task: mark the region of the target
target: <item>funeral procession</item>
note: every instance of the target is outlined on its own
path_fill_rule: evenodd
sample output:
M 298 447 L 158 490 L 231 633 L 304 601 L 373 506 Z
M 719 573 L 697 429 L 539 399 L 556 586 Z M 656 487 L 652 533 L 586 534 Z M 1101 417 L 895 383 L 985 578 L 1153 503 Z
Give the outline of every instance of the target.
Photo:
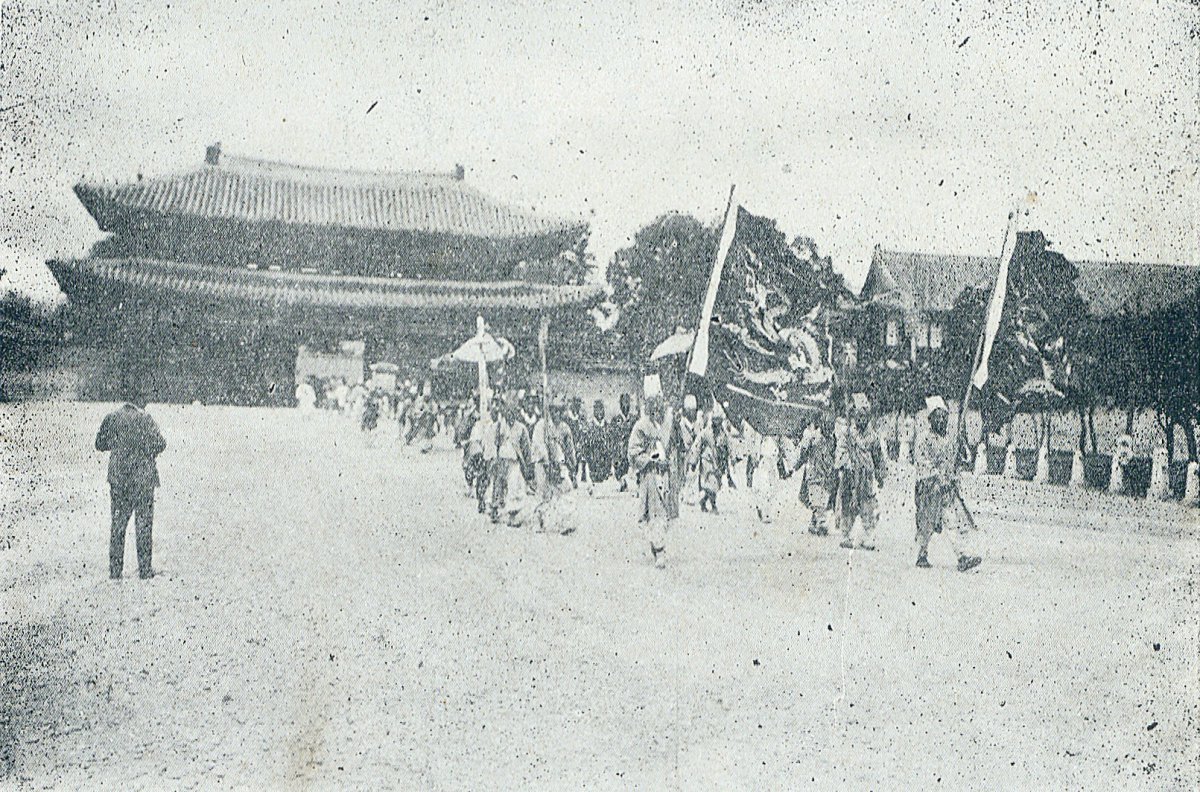
M 5 471 L 0 509 L 0 789 L 1200 789 L 1200 101 L 1200 5 L 1183 2 L 1078 5 L 901 2 L 888 10 L 835 0 L 806 4 L 671 0 L 654 5 L 268 2 L 252 11 L 218 5 L 17 2 L 0 4 L 0 165 L 0 439 Z

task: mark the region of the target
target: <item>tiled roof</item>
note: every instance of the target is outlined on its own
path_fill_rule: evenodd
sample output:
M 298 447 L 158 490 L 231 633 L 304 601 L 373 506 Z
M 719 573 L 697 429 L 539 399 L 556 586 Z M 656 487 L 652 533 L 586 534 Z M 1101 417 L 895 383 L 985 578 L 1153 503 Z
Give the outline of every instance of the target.
M 949 311 L 962 291 L 969 287 L 990 289 L 998 271 L 999 257 L 947 255 L 895 251 L 877 248 L 861 294 L 864 299 L 891 299 L 911 312 Z M 1125 310 L 1135 314 L 1143 314 L 1178 302 L 1200 286 L 1200 267 L 1180 265 L 1115 262 L 1073 261 L 1078 273 L 1076 288 L 1094 316 L 1111 316 Z
M 1200 286 L 1200 266 L 1082 261 L 1074 262 L 1078 271 L 1077 290 L 1093 314 L 1100 316 L 1111 316 L 1124 311 L 1137 315 L 1143 315 L 1160 308 L 1167 307 L 1186 298 Z
M 548 218 L 502 204 L 464 183 L 460 174 L 366 172 L 305 167 L 217 154 L 215 162 L 186 173 L 112 185 L 82 182 L 75 187 L 76 194 L 104 231 L 119 230 L 132 214 L 170 215 L 392 231 L 420 232 L 491 238 L 528 237 L 585 227 L 583 221 Z
M 305 274 L 281 271 L 237 269 L 156 260 L 90 258 L 48 262 L 51 270 L 70 296 L 67 282 L 84 280 L 99 284 L 150 291 L 161 296 L 196 296 L 303 307 L 330 307 L 368 309 L 425 309 L 458 308 L 477 310 L 504 308 L 539 310 L 596 301 L 603 296 L 603 285 L 559 286 L 516 282 L 431 281 L 410 279 Z
M 893 292 L 902 305 L 911 310 L 938 311 L 949 311 L 960 293 L 968 287 L 990 287 L 998 268 L 998 259 L 994 257 L 932 254 L 894 251 L 877 248 L 862 292 L 865 299 Z

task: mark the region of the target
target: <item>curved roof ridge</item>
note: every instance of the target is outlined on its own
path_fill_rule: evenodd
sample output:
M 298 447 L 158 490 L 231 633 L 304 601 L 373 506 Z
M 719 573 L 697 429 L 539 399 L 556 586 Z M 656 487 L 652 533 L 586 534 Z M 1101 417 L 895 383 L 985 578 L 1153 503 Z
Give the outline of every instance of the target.
M 69 295 L 84 281 L 111 284 L 153 292 L 158 295 L 195 295 L 293 305 L 303 308 L 328 307 L 368 309 L 483 310 L 505 308 L 535 311 L 590 303 L 603 298 L 602 284 L 563 285 L 537 284 L 510 281 L 500 284 L 460 281 L 424 281 L 417 279 L 363 278 L 330 282 L 310 275 L 264 270 L 239 270 L 150 259 L 109 259 L 92 257 L 80 259 L 55 259 L 46 263 Z
M 463 183 L 460 171 L 390 171 L 375 169 L 358 169 L 304 164 L 221 153 L 218 163 L 205 165 L 209 168 L 228 170 L 240 173 L 258 173 L 296 180 L 347 183 L 388 185 L 398 182 L 407 184 L 415 181 Z
M 262 159 L 222 155 L 218 147 L 210 147 L 205 164 L 189 171 L 115 184 L 80 182 L 74 190 L 103 230 L 113 230 L 137 214 L 173 215 L 215 219 L 390 231 L 435 233 L 495 239 L 533 237 L 551 234 L 585 232 L 589 225 L 583 216 L 542 214 L 493 197 L 464 182 L 461 165 L 453 174 L 440 173 L 363 171 L 297 165 Z
M 922 251 L 880 246 L 875 249 L 880 253 L 885 254 L 926 258 L 947 259 L 989 259 L 998 261 L 998 254 L 992 253 L 947 253 L 935 251 Z

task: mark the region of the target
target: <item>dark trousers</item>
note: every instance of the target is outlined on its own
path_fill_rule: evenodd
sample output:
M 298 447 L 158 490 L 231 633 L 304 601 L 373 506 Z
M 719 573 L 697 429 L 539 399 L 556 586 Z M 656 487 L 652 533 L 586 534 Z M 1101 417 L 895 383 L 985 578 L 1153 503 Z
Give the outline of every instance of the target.
M 135 516 L 136 547 L 140 577 L 149 577 L 152 573 L 152 533 L 154 498 L 153 488 L 129 488 L 111 487 L 111 509 L 112 517 L 110 543 L 110 576 L 118 579 L 122 574 L 126 531 L 131 515 Z
M 464 465 L 464 474 L 468 484 L 472 488 L 476 498 L 479 512 L 482 513 L 486 511 L 486 495 L 490 479 L 490 470 L 492 463 L 484 459 L 480 453 L 468 457 Z
M 515 460 L 496 459 L 493 463 L 491 474 L 492 495 L 490 512 L 493 520 L 499 519 L 500 513 L 505 507 L 507 496 L 508 474 L 511 466 L 518 464 Z

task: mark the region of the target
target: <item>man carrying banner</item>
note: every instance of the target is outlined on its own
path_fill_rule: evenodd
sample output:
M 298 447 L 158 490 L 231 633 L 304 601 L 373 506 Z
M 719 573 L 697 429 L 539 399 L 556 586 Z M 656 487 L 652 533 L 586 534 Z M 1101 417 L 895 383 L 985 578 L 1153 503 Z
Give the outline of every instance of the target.
M 687 369 L 689 376 L 703 378 L 714 401 L 725 407 L 737 426 L 751 428 L 743 434 L 771 435 L 776 439 L 796 433 L 830 403 L 834 375 L 830 321 L 837 321 L 842 306 L 854 301 L 841 278 L 825 260 L 805 255 L 767 218 L 755 216 L 738 205 L 731 192 L 716 256 L 709 278 Z M 748 475 L 756 462 L 753 452 L 759 448 L 751 442 Z M 733 484 L 725 468 L 722 480 Z
M 921 433 L 914 450 L 916 477 L 914 496 L 916 511 L 916 539 L 918 551 L 916 567 L 927 568 L 931 566 L 927 557 L 928 545 L 933 534 L 942 532 L 949 518 L 957 523 L 957 531 L 947 533 L 958 558 L 958 570 L 965 572 L 979 565 L 983 559 L 965 552 L 968 524 L 957 511 L 961 506 L 959 491 L 958 442 L 948 434 L 948 411 L 944 401 L 939 395 L 926 399 L 928 430 Z
M 880 439 L 871 426 L 870 404 L 865 394 L 855 393 L 852 400 L 850 421 L 845 433 L 844 441 L 838 443 L 835 453 L 835 467 L 838 477 L 836 505 L 836 515 L 843 539 L 839 546 L 849 550 L 855 546 L 851 537 L 855 520 L 861 517 L 862 532 L 858 547 L 865 550 L 875 550 L 873 535 L 878 519 L 877 488 L 882 487 L 886 474 L 886 459 Z

